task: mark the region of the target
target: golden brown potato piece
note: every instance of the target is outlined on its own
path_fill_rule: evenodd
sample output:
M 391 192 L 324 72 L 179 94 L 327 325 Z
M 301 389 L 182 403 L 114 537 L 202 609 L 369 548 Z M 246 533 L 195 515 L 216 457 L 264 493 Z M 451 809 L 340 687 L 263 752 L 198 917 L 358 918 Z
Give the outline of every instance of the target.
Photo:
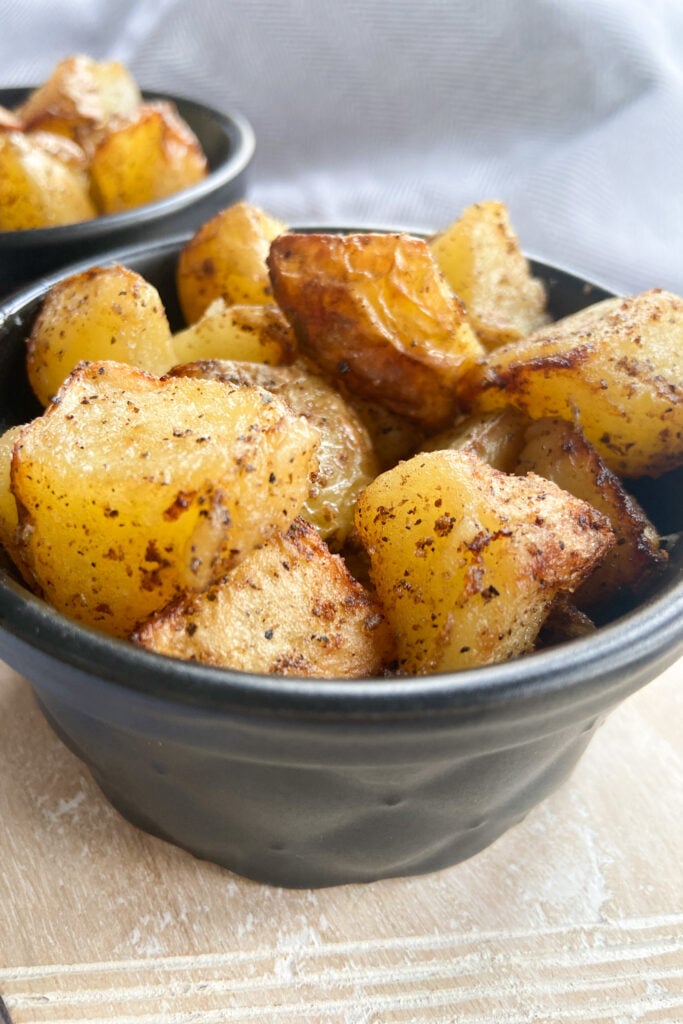
M 502 661 L 530 651 L 557 592 L 574 590 L 614 543 L 608 521 L 588 504 L 559 489 L 549 481 L 532 475 L 520 479 L 498 472 L 469 451 L 442 451 L 420 454 L 379 476 L 362 494 L 357 505 L 356 526 L 371 559 L 371 575 L 387 617 L 398 639 L 398 670 L 408 674 L 448 671 Z
M 17 112 L 26 130 L 40 129 L 67 136 L 87 146 L 92 138 L 97 138 L 110 119 L 116 116 L 129 116 L 141 101 L 140 91 L 134 79 L 125 66 L 118 62 L 98 62 L 88 56 L 76 55 L 59 62 L 47 80 L 31 94 Z
M 27 374 L 34 392 L 43 405 L 48 405 L 72 369 L 82 360 L 113 360 L 131 364 L 157 375 L 164 373 L 175 363 L 170 328 L 162 302 L 156 289 L 135 272 L 118 265 L 96 267 L 58 282 L 47 294 L 28 340 L 27 351 Z
M 561 418 L 576 423 L 613 472 L 622 477 L 656 476 L 683 463 L 683 300 L 657 288 L 630 299 L 609 299 L 520 340 L 492 351 L 458 386 L 461 401 L 481 412 L 512 404 L 534 419 Z
M 17 539 L 16 534 L 18 523 L 18 517 L 15 497 L 11 489 L 11 467 L 14 445 L 21 433 L 21 426 L 16 426 L 8 429 L 0 437 L 0 543 L 13 561 L 17 561 Z
M 466 417 L 451 428 L 426 440 L 422 446 L 423 451 L 435 451 L 444 449 L 461 450 L 465 449 L 469 450 L 498 470 L 505 472 L 513 472 L 517 465 L 519 456 L 525 442 L 525 432 L 531 422 L 525 414 L 512 407 L 506 407 L 500 410 Z
M 41 141 L 21 132 L 0 132 L 0 232 L 59 226 L 88 220 L 97 214 L 89 194 L 87 181 L 81 170 L 45 148 Z
M 270 535 L 288 529 L 306 497 L 318 434 L 304 419 L 293 414 L 277 396 L 256 387 L 233 388 L 210 380 L 158 379 L 121 362 L 82 363 L 61 387 L 56 401 L 43 415 L 24 427 L 14 449 L 10 481 L 18 506 L 20 566 L 28 583 L 63 613 L 114 635 L 127 636 L 135 626 L 187 589 L 204 589 Z
M 177 271 L 177 290 L 182 311 L 188 324 L 196 322 L 214 299 L 222 298 L 227 305 L 256 304 L 272 304 L 273 300 L 266 262 L 271 241 L 285 229 L 284 224 L 248 202 L 239 202 L 221 211 L 203 225 L 184 246 L 179 255 Z
M 574 592 L 573 601 L 579 609 L 607 617 L 612 614 L 618 600 L 641 594 L 667 563 L 667 554 L 661 547 L 657 532 L 636 500 L 626 492 L 620 481 L 607 467 L 598 453 L 572 425 L 562 420 L 545 419 L 530 425 L 525 434 L 525 444 L 519 455 L 516 471 L 521 474 L 532 472 L 553 481 L 558 486 L 589 503 L 609 519 L 617 541 L 593 573 Z
M 350 235 L 322 234 L 285 234 L 272 242 L 268 262 L 275 298 L 292 325 L 302 350 L 345 388 L 373 401 L 377 401 L 429 430 L 451 423 L 456 411 L 454 383 L 484 352 L 468 322 L 464 309 L 446 286 L 425 241 L 405 234 L 369 234 Z
M 365 399 L 341 386 L 339 391 L 363 423 L 371 439 L 378 466 L 378 471 L 383 471 L 392 467 L 400 460 L 408 458 L 419 450 L 425 439 L 425 432 L 416 423 L 389 409 L 377 402 Z
M 207 160 L 195 135 L 179 115 L 174 105 L 166 102 L 143 103 L 126 119 L 112 123 L 92 154 L 90 168 L 92 192 L 98 208 L 103 214 L 111 214 L 135 208 L 176 193 L 202 180 L 208 173 Z
M 283 313 L 274 305 L 237 305 L 229 306 L 220 298 L 213 301 L 197 321 L 185 329 L 174 334 L 172 341 L 175 363 L 180 364 L 203 360 L 227 360 L 257 362 L 276 366 L 293 362 L 297 347 L 295 336 Z
M 270 367 L 256 363 L 240 363 L 210 359 L 174 368 L 173 375 L 201 377 L 224 381 L 236 385 L 259 385 L 280 396 L 296 414 L 304 416 L 320 433 L 320 442 L 317 452 L 317 465 L 312 472 L 310 490 L 300 514 L 315 526 L 331 548 L 338 552 L 353 526 L 354 502 L 362 490 L 379 472 L 371 441 L 360 419 L 332 386 L 302 362 L 290 366 Z
M 504 203 L 490 200 L 472 205 L 463 212 L 462 216 L 430 241 L 430 248 L 448 283 L 466 306 L 472 326 L 488 349 L 524 337 L 547 322 L 545 289 L 542 281 L 533 277 L 510 221 L 508 210 Z
M 536 645 L 536 649 L 541 649 L 570 641 L 594 633 L 597 627 L 586 613 L 578 609 L 569 597 L 565 594 L 559 594 L 552 604 L 548 614 L 539 632 Z
M 206 592 L 182 597 L 154 617 L 133 636 L 139 645 L 163 654 L 228 668 L 286 676 L 330 678 L 354 678 L 380 675 L 393 657 L 393 638 L 379 605 L 348 573 L 340 556 L 332 555 L 313 527 L 298 518 L 285 536 L 274 537 L 245 558 L 242 563 Z

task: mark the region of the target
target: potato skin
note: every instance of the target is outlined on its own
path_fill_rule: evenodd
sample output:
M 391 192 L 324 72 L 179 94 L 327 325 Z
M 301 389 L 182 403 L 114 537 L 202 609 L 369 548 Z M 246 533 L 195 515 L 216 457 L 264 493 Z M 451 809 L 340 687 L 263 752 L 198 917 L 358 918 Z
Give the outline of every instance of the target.
M 272 242 L 267 262 L 276 300 L 291 322 L 302 351 L 343 387 L 384 406 L 434 431 L 453 420 L 457 407 L 453 383 L 472 366 L 483 350 L 469 324 L 463 307 L 446 285 L 424 240 L 403 234 L 365 234 L 347 235 L 288 233 Z
M 561 418 L 577 424 L 614 473 L 621 477 L 657 476 L 683 463 L 683 299 L 656 288 L 633 298 L 607 300 L 555 323 L 519 341 L 494 350 L 456 385 L 461 402 L 472 411 L 485 411 L 513 405 L 534 419 Z
M 10 483 L 17 502 L 19 566 L 27 582 L 64 614 L 115 635 L 126 637 L 137 624 L 186 589 L 204 589 L 268 536 L 286 530 L 306 497 L 318 435 L 303 418 L 295 416 L 278 397 L 258 388 L 234 388 L 208 380 L 173 379 L 163 381 L 123 363 L 96 362 L 77 366 L 45 414 L 23 427 L 13 451 Z
M 39 401 L 46 407 L 74 367 L 83 360 L 117 360 L 158 375 L 169 369 L 174 361 L 170 329 L 163 304 L 156 289 L 135 272 L 119 265 L 94 267 L 59 282 L 47 293 L 28 339 L 26 361 L 29 381 Z
M 397 638 L 399 671 L 410 675 L 453 670 L 498 662 L 532 650 L 539 630 L 558 592 L 574 590 L 610 548 L 614 538 L 607 519 L 586 504 L 533 474 L 518 478 L 499 472 L 468 451 L 447 451 L 420 454 L 381 475 L 362 493 L 356 508 L 356 527 L 371 559 L 371 576 Z
M 132 637 L 137 644 L 159 653 L 243 671 L 314 678 L 355 678 L 381 675 L 394 655 L 393 638 L 378 602 L 350 576 L 339 556 L 332 555 L 313 527 L 301 518 L 295 520 L 286 535 L 271 538 L 217 583 L 203 593 L 183 596 L 145 623 Z

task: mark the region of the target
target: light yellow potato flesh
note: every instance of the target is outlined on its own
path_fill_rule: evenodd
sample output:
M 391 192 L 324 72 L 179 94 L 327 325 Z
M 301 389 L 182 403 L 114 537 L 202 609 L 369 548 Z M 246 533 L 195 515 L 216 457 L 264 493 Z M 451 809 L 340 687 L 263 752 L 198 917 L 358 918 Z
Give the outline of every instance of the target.
M 27 347 L 27 372 L 30 383 L 39 401 L 46 407 L 73 368 L 82 360 L 112 360 L 133 365 L 157 375 L 164 373 L 175 361 L 171 340 L 171 332 L 162 302 L 156 289 L 135 272 L 118 265 L 107 267 L 97 267 L 64 279 L 48 292 L 29 336 Z
M 0 231 L 24 230 L 57 226 L 89 220 L 97 214 L 89 194 L 88 184 L 81 171 L 47 150 L 42 143 L 21 132 L 0 130 Z
M 221 297 L 213 301 L 197 321 L 185 329 L 174 334 L 172 341 L 175 363 L 180 364 L 212 359 L 257 362 L 276 366 L 291 362 L 296 352 L 296 340 L 290 326 L 276 305 L 238 305 L 228 306 Z
M 271 245 L 268 261 L 274 295 L 294 329 L 301 350 L 344 388 L 379 403 L 428 429 L 437 429 L 453 421 L 457 409 L 453 383 L 474 365 L 483 350 L 467 320 L 463 307 L 448 289 L 424 240 L 403 234 L 357 234 L 353 235 L 292 233 L 279 236 Z
M 60 389 L 57 402 L 23 429 L 12 456 L 11 485 L 18 505 L 20 566 L 28 582 L 62 613 L 115 635 L 126 636 L 140 622 L 188 588 L 200 590 L 211 584 L 269 535 L 287 530 L 305 500 L 318 439 L 317 431 L 272 394 L 260 388 L 233 388 L 210 380 L 158 379 L 123 363 L 98 362 L 81 365 Z
M 309 493 L 302 507 L 301 515 L 316 527 L 329 546 L 336 551 L 341 548 L 353 526 L 355 501 L 362 490 L 377 474 L 379 469 L 371 440 L 360 418 L 336 390 L 323 378 L 302 361 L 290 366 L 270 367 L 256 363 L 241 363 L 222 360 L 209 360 L 178 366 L 172 371 L 173 375 L 190 376 L 225 381 L 233 385 L 258 385 L 276 394 L 285 401 L 296 414 L 304 416 L 320 433 L 320 442 L 317 452 L 317 463 L 312 473 Z
M 457 385 L 460 400 L 478 413 L 512 404 L 534 419 L 560 418 L 576 424 L 613 472 L 622 477 L 657 476 L 683 463 L 683 300 L 670 293 L 656 289 L 628 299 L 612 299 L 568 317 L 517 342 L 495 349 Z
M 501 202 L 490 200 L 469 206 L 460 217 L 430 241 L 430 248 L 449 285 L 465 304 L 473 327 L 487 348 L 493 348 L 529 334 L 547 321 L 545 288 L 542 282 L 532 276 L 528 261 L 521 251 L 518 239 L 512 227 L 507 207 Z
M 182 597 L 145 624 L 133 637 L 139 645 L 163 654 L 227 668 L 285 676 L 352 678 L 380 675 L 394 655 L 393 638 L 378 602 L 350 576 L 339 556 L 332 555 L 312 525 L 298 518 L 285 536 L 273 537 L 252 553 L 218 583 L 202 593 Z
M 222 298 L 227 305 L 256 304 L 273 304 L 272 292 L 266 264 L 270 244 L 286 227 L 281 222 L 253 205 L 243 201 L 222 210 L 202 226 L 184 246 L 179 255 L 177 271 L 177 290 L 182 311 L 188 325 L 196 322 L 215 299 Z
M 397 639 L 399 671 L 408 674 L 449 671 L 501 661 L 529 652 L 557 593 L 574 590 L 610 548 L 614 538 L 607 520 L 590 506 L 537 476 L 519 478 L 498 472 L 469 451 L 446 451 L 420 454 L 376 478 L 357 502 L 356 527 L 371 560 L 371 577 Z
M 176 193 L 202 180 L 208 172 L 207 161 L 196 137 L 171 104 L 158 102 L 140 105 L 134 114 L 120 124 L 111 124 L 92 154 L 90 165 L 91 187 L 98 209 L 105 214 L 112 214 L 138 207 Z

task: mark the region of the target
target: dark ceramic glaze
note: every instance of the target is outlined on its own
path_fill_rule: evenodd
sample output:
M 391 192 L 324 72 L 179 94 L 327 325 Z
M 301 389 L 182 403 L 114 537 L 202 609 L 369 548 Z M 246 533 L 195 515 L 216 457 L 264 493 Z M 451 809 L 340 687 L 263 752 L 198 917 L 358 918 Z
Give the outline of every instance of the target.
M 103 216 L 79 223 L 50 228 L 0 232 L 0 300 L 19 287 L 78 260 L 108 252 L 117 247 L 150 242 L 194 230 L 222 208 L 243 197 L 246 189 L 247 171 L 255 146 L 253 130 L 247 120 L 239 113 L 222 113 L 196 102 L 167 94 L 144 91 L 144 99 L 171 100 L 199 140 L 209 165 L 209 174 L 200 182 L 169 197 L 125 212 Z M 0 105 L 12 110 L 24 101 L 30 92 L 29 88 L 0 88 Z
M 683 586 L 680 545 L 673 550 L 670 571 L 643 605 L 606 624 L 594 635 L 497 666 L 405 680 L 325 681 L 271 678 L 208 668 L 151 654 L 72 623 L 26 591 L 9 567 L 0 571 L 0 657 L 29 680 L 47 718 L 66 744 L 86 763 L 109 800 L 135 825 L 207 859 L 262 882 L 291 887 L 314 887 L 430 872 L 459 862 L 485 848 L 567 778 L 600 722 L 616 705 L 662 672 L 683 650 Z M 51 278 L 28 290 L 0 311 L 0 417 L 4 426 L 24 421 L 38 411 L 25 380 L 23 340 Z M 118 254 L 112 257 L 140 272 L 160 289 L 176 326 L 181 324 L 174 297 L 173 277 L 180 239 Z M 535 270 L 548 284 L 552 312 L 561 316 L 607 294 L 563 271 L 535 263 Z M 655 517 L 663 508 L 668 530 L 680 527 L 680 474 L 641 487 L 641 496 Z

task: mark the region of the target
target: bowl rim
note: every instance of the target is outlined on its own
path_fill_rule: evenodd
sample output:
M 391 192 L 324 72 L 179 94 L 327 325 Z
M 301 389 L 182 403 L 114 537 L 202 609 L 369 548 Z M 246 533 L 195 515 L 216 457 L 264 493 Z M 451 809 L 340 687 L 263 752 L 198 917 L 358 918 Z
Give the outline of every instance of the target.
M 143 100 L 160 100 L 175 103 L 181 112 L 185 110 L 208 116 L 221 126 L 231 145 L 231 151 L 227 158 L 215 167 L 200 181 L 167 197 L 119 213 L 99 215 L 89 220 L 51 227 L 25 229 L 13 231 L 0 231 L 0 250 L 33 248 L 43 245 L 56 246 L 80 241 L 85 242 L 102 236 L 115 235 L 128 229 L 160 219 L 192 205 L 219 190 L 240 175 L 248 166 L 255 152 L 256 142 L 254 129 L 248 119 L 240 112 L 233 110 L 222 111 L 189 97 L 155 90 L 141 89 Z M 0 105 L 6 105 L 4 101 L 10 94 L 15 98 L 11 102 L 21 102 L 21 95 L 27 96 L 35 86 L 0 87 Z
M 670 665 L 683 651 L 683 566 L 670 568 L 667 579 L 638 606 L 591 634 L 505 662 L 470 669 L 419 676 L 327 679 L 272 676 L 195 663 L 152 652 L 67 618 L 16 580 L 11 568 L 0 561 L 0 657 L 7 658 L 6 634 L 62 665 L 147 698 L 226 713 L 242 710 L 251 713 L 297 717 L 363 719 L 374 716 L 419 719 L 450 712 L 464 713 L 494 705 L 523 705 L 540 699 L 541 705 L 584 707 L 617 702 L 625 689 L 634 690 Z M 185 233 L 152 242 L 118 247 L 96 259 L 90 257 L 45 276 L 0 302 L 0 331 L 7 322 L 20 323 L 21 312 L 57 281 L 95 265 L 123 263 L 140 257 L 171 256 L 192 234 Z M 608 290 L 572 271 L 527 254 L 532 267 L 573 278 L 582 284 L 604 291 Z M 372 231 L 370 227 L 351 228 L 312 224 L 291 228 L 308 232 Z M 634 669 L 639 673 L 639 685 L 630 680 Z

